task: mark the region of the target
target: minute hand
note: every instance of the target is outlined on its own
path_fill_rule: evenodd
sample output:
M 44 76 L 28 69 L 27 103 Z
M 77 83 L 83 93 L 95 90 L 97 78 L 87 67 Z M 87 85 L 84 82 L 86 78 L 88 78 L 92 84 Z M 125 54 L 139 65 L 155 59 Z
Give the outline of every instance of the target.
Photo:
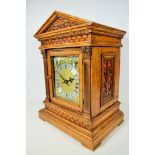
M 56 71 L 58 74 L 64 81 L 63 83 L 65 83 L 69 86 L 68 82 L 70 81 L 68 80 L 66 80 L 56 69 Z

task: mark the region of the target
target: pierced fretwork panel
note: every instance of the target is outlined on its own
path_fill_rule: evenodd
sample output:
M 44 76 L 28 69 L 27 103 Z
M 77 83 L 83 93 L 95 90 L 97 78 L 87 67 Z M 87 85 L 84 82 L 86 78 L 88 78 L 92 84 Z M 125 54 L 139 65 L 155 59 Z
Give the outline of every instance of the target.
M 62 16 L 58 16 L 54 22 L 55 23 L 50 24 L 52 25 L 45 31 L 48 32 L 58 30 L 73 26 L 77 25 L 80 23 L 75 21 L 74 21 L 70 19 L 68 19 Z
M 102 75 L 101 90 L 101 106 L 105 104 L 105 103 L 113 98 L 114 89 L 113 91 L 114 85 L 114 57 L 115 57 L 114 53 L 106 53 L 102 55 L 102 60 L 101 58 L 102 64 L 101 62 L 102 66 L 101 75 Z

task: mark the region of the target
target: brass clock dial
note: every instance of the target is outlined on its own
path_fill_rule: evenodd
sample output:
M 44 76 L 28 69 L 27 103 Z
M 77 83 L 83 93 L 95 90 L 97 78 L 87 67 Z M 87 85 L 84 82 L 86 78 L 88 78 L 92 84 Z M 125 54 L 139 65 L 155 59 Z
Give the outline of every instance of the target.
M 55 96 L 64 99 L 72 101 L 76 104 L 79 104 L 79 74 L 78 65 L 79 67 L 78 60 L 78 56 L 61 56 L 57 57 L 54 57 L 54 72 L 55 78 L 54 83 L 55 89 L 54 87 L 55 92 Z

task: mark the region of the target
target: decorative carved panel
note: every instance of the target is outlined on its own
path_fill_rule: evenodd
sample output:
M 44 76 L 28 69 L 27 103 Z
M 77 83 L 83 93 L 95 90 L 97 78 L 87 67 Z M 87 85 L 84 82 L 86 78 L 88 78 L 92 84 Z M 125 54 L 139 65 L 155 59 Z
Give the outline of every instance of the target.
M 83 58 L 91 58 L 92 52 L 92 47 L 88 46 L 84 46 L 86 47 L 81 47 L 82 50 Z
M 70 19 L 68 19 L 62 16 L 58 16 L 55 20 L 48 28 L 47 30 L 46 28 L 46 32 L 47 32 L 63 29 L 69 27 L 74 26 L 79 24 L 79 22 L 76 22 L 74 19 L 74 21 Z
M 85 34 L 84 35 L 85 31 L 80 31 L 82 32 L 78 34 L 80 35 L 76 35 L 74 32 L 66 35 L 65 34 L 58 37 L 53 38 L 51 39 L 52 38 L 42 41 L 42 48 L 46 47 L 46 46 L 59 44 L 70 43 L 76 42 L 89 41 L 90 39 L 90 34 Z
M 105 104 L 108 101 L 113 98 L 113 93 L 114 89 L 113 91 L 114 79 L 113 81 L 114 75 L 114 57 L 115 57 L 114 53 L 105 53 L 107 54 L 103 54 L 102 57 L 101 62 L 102 60 L 102 68 L 101 70 L 102 74 L 101 72 L 102 77 L 101 86 L 101 106 Z
M 77 125 L 78 125 L 83 128 L 87 129 L 91 129 L 91 128 L 90 124 L 86 122 L 81 119 L 74 116 L 69 113 L 66 112 L 58 108 L 51 105 L 52 106 L 48 106 L 48 109 L 52 112 L 59 116 L 60 117 L 61 117 L 71 122 L 76 124 Z

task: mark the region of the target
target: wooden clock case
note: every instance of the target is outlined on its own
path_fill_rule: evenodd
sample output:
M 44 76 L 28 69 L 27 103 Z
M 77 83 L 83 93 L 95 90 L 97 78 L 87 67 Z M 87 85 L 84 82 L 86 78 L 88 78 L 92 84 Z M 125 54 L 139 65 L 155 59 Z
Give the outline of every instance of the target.
M 123 122 L 123 113 L 119 109 L 120 103 L 118 100 L 119 78 L 120 68 L 120 47 L 122 46 L 121 41 L 125 33 L 125 31 L 99 24 L 86 20 L 69 15 L 61 12 L 55 11 L 47 20 L 37 32 L 34 36 L 41 42 L 41 46 L 39 48 L 43 56 L 45 80 L 46 92 L 46 97 L 43 102 L 46 107 L 39 111 L 39 116 L 42 120 L 47 121 L 79 141 L 85 146 L 94 151 L 108 133 L 109 134 L 112 130 Z M 53 75 L 52 65 L 50 61 L 50 56 L 67 56 L 70 55 L 79 55 L 80 77 L 79 75 L 80 83 L 80 106 L 76 106 L 68 101 L 58 99 L 54 96 Z

